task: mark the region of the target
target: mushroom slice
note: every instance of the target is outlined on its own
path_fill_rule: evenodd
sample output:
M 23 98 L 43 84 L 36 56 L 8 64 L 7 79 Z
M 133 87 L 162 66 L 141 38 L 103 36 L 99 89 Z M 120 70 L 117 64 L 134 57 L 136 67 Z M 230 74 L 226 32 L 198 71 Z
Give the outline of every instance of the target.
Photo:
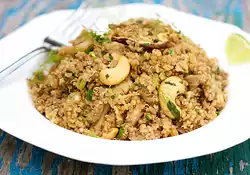
M 174 46 L 175 45 L 171 42 L 167 41 L 155 43 L 148 42 L 138 41 L 134 39 L 130 38 L 122 37 L 111 37 L 112 41 L 115 41 L 120 43 L 127 44 L 127 40 L 132 42 L 137 43 L 142 47 L 146 49 L 161 49 L 170 48 Z

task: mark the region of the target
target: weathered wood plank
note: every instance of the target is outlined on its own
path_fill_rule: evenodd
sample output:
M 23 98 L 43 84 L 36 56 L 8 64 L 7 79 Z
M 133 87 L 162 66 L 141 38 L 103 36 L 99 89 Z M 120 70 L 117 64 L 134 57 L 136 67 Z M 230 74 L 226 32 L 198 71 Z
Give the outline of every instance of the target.
M 1 165 L 0 174 L 9 174 L 10 172 L 9 170 L 10 164 L 12 160 L 14 154 L 16 150 L 16 139 L 10 135 L 6 134 L 6 135 L 3 141 L 0 146 L 0 156 L 2 160 L 1 161 Z

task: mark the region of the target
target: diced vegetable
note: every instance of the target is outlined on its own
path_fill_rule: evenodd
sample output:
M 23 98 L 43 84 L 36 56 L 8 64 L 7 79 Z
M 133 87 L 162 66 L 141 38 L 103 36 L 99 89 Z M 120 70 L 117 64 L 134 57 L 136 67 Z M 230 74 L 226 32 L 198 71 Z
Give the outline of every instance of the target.
M 85 80 L 81 80 L 79 83 L 78 87 L 81 91 L 82 90 L 84 89 L 86 85 L 86 81 Z
M 143 23 L 143 20 L 136 20 L 136 23 L 141 24 Z
M 216 115 L 219 116 L 220 115 L 220 111 L 216 111 Z
M 117 138 L 120 138 L 124 136 L 125 135 L 125 131 L 124 127 L 120 127 L 119 130 L 118 135 L 117 133 Z
M 146 114 L 145 116 L 146 120 L 150 121 L 151 119 L 152 121 L 152 116 L 151 118 L 150 114 Z
M 113 57 L 110 53 L 109 55 L 109 59 L 112 60 L 113 60 Z
M 170 128 L 170 134 L 171 136 L 175 136 L 179 135 L 179 134 L 176 128 Z
M 89 55 L 94 58 L 96 58 L 96 56 L 94 52 L 92 51 L 88 53 L 90 54 Z
M 101 138 L 98 136 L 97 136 L 95 132 L 88 130 L 87 129 L 84 133 L 89 136 L 97 138 Z

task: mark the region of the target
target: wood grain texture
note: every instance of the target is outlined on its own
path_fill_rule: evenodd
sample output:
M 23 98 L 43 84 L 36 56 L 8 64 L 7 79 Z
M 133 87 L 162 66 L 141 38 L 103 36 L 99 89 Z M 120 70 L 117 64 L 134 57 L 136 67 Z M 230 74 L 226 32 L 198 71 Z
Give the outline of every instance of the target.
M 145 165 L 135 166 L 114 166 L 91 164 L 72 160 L 46 151 L 15 138 L 0 130 L 0 175 L 38 175 L 42 174 L 47 175 L 55 175 L 59 174 L 66 175 L 110 175 L 134 175 L 141 174 L 158 175 L 162 174 L 167 175 L 205 175 L 203 174 L 212 175 L 245 175 L 250 174 L 250 140 L 234 147 L 221 152 L 196 158 L 165 163 Z M 250 33 L 250 0 L 222 0 L 218 1 L 214 0 L 209 1 L 207 0 L 146 0 L 143 2 L 152 3 L 161 3 L 174 8 L 187 12 L 213 19 L 223 21 L 237 25 Z M 80 4 L 82 0 L 0 0 L 0 38 L 11 32 L 17 28 L 25 24 L 36 16 L 58 9 L 76 9 Z M 120 0 L 121 3 L 136 2 L 142 2 L 142 0 Z M 110 4 L 119 2 L 119 0 L 107 0 L 105 3 Z M 195 4 L 192 2 L 200 2 L 200 4 Z M 214 2 L 216 6 L 212 6 Z

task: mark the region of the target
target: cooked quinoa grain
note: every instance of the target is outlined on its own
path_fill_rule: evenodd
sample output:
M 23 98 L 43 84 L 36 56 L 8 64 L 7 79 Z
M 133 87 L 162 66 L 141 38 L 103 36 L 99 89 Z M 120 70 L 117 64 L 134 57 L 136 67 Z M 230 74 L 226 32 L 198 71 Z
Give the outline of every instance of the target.
M 164 138 L 179 135 L 196 129 L 214 120 L 225 106 L 227 99 L 226 88 L 228 84 L 228 74 L 218 67 L 216 58 L 208 58 L 205 51 L 187 37 L 158 20 L 139 18 L 126 21 L 119 24 L 110 24 L 108 33 L 99 35 L 92 31 L 84 29 L 78 37 L 73 41 L 71 46 L 63 47 L 56 52 L 50 53 L 48 59 L 28 82 L 30 92 L 34 105 L 39 112 L 52 122 L 60 126 L 79 133 L 98 138 L 126 140 L 147 140 Z M 53 63 L 52 67 L 46 74 L 45 65 Z

